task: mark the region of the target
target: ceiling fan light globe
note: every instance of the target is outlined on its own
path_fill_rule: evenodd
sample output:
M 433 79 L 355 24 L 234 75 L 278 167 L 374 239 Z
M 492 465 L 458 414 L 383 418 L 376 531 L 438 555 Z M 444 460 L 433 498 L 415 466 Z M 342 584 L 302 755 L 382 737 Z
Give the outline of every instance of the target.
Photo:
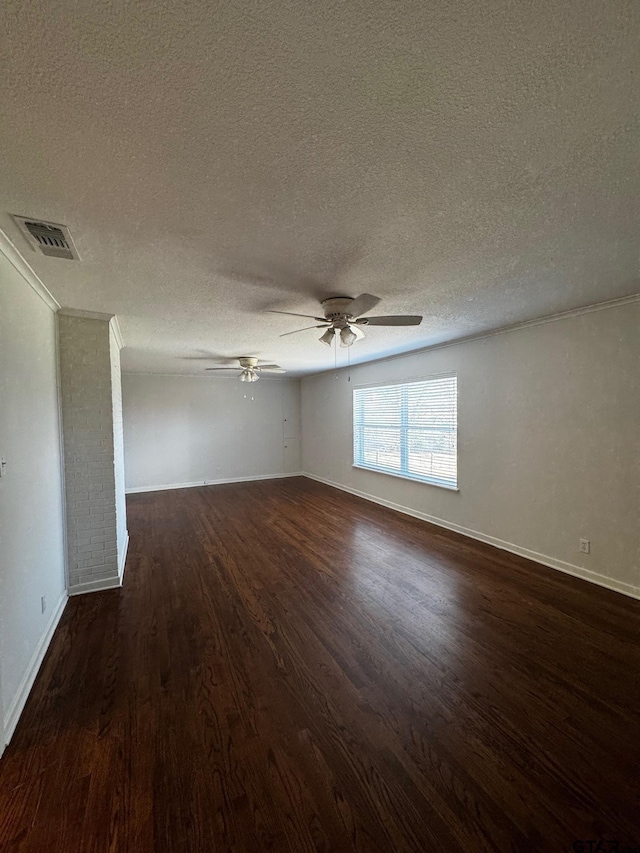
M 255 382 L 259 380 L 259 376 L 253 369 L 249 368 L 244 368 L 240 375 L 240 381 L 245 382 Z
M 341 347 L 350 347 L 358 339 L 356 334 L 347 326 L 341 330 L 340 334 L 341 342 Z
M 333 342 L 335 331 L 331 326 L 323 334 L 319 339 L 319 341 L 328 346 L 331 346 Z

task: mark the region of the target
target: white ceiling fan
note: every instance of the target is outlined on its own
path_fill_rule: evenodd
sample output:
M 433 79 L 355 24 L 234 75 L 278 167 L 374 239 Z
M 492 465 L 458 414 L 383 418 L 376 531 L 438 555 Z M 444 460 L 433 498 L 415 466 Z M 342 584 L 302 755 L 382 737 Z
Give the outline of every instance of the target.
M 419 325 L 423 318 L 419 315 L 391 315 L 367 317 L 361 316 L 374 308 L 381 300 L 377 297 L 365 293 L 356 298 L 346 297 L 327 298 L 321 302 L 325 317 L 279 311 L 268 311 L 272 313 L 303 317 L 316 320 L 320 324 L 285 333 L 281 337 L 310 329 L 319 328 L 326 329 L 319 340 L 326 345 L 331 346 L 337 333 L 340 337 L 340 346 L 348 347 L 365 336 L 361 327 L 370 325 L 387 326 L 408 326 Z
M 259 373 L 286 373 L 285 369 L 275 364 L 259 364 L 259 359 L 254 357 L 238 357 L 239 367 L 233 366 L 205 368 L 208 371 L 233 370 L 240 370 L 239 380 L 245 382 L 256 382 L 260 377 Z

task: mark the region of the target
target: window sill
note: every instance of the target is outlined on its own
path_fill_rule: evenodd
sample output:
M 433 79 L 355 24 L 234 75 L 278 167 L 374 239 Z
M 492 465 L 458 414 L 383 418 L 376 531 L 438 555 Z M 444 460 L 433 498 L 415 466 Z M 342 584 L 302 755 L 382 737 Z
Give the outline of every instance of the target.
M 439 488 L 454 492 L 458 492 L 460 491 L 459 487 L 439 483 L 415 477 L 411 477 L 405 475 L 353 463 L 352 468 L 353 468 L 383 475 L 390 476 L 410 482 L 419 483 L 423 485 Z

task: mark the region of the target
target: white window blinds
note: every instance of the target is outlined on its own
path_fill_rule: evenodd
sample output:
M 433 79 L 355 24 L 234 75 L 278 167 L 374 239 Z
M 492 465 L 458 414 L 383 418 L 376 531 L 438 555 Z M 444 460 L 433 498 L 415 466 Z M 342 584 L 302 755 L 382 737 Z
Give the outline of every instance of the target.
M 355 389 L 353 393 L 354 461 L 356 466 L 450 488 L 457 488 L 457 375 L 443 375 L 425 380 L 402 384 Z

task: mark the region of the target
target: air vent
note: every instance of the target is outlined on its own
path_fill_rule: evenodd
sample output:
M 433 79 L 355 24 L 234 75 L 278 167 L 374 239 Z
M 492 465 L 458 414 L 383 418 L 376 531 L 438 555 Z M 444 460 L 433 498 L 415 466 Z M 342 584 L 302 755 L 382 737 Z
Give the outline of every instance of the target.
M 67 227 L 63 225 L 47 222 L 31 218 L 13 215 L 13 218 L 19 228 L 31 247 L 42 254 L 48 256 L 73 260 L 79 258 L 69 231 Z

